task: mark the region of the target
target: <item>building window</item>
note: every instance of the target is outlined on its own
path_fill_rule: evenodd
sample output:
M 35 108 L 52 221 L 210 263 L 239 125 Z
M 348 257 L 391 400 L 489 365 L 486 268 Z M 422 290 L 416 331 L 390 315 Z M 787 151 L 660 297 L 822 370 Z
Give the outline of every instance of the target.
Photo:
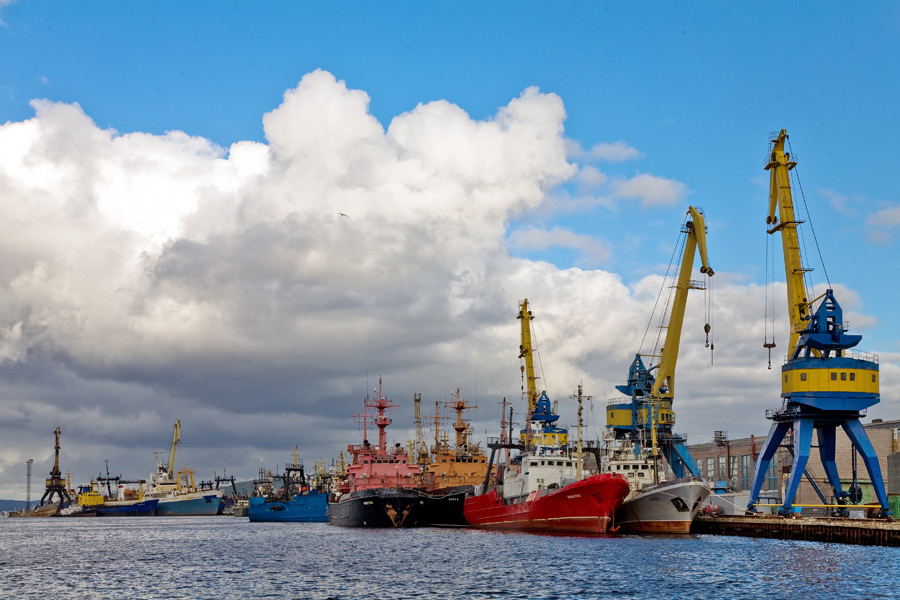
M 847 379 L 847 373 L 843 372 L 841 374 L 841 379 L 842 381 L 846 381 Z
M 711 480 L 715 480 L 714 465 L 714 458 L 711 457 L 706 459 L 706 464 L 707 478 Z
M 776 470 L 777 468 L 777 461 L 775 457 L 773 457 L 772 461 L 771 461 L 767 470 L 768 490 L 774 490 L 778 489 L 777 484 Z
M 850 381 L 855 381 L 855 373 L 851 372 L 850 375 Z
M 741 491 L 749 489 L 750 465 L 750 455 L 741 455 Z
M 717 480 L 727 480 L 728 478 L 726 467 L 726 456 L 718 456 L 718 473 Z
M 729 483 L 733 485 L 737 483 L 730 480 L 737 477 L 737 464 L 738 456 L 730 456 L 730 462 L 728 471 Z
M 831 372 L 831 380 L 836 381 L 837 379 L 837 373 L 835 372 Z
M 807 373 L 805 372 L 801 372 L 800 376 L 800 380 L 803 381 L 807 381 Z

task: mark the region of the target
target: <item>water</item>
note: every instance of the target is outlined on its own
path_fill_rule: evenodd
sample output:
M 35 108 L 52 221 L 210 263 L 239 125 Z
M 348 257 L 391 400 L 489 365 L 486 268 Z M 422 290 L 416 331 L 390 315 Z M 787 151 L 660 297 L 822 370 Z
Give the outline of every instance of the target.
M 641 537 L 637 536 L 597 537 L 546 536 L 486 532 L 464 529 L 372 530 L 348 529 L 322 524 L 255 523 L 232 517 L 185 518 L 0 519 L 0 598 L 156 599 L 289 598 L 319 599 L 394 598 L 588 599 L 721 598 L 896 598 L 894 578 L 900 549 L 716 536 Z

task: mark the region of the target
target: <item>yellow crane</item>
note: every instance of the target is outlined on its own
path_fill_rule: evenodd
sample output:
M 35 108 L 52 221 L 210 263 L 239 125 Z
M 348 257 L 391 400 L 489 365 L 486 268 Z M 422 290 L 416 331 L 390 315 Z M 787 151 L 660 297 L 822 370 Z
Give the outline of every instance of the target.
M 607 425 L 612 427 L 617 439 L 632 439 L 642 443 L 649 422 L 650 449 L 652 456 L 658 456 L 660 447 L 677 478 L 683 477 L 685 469 L 696 477 L 700 477 L 699 469 L 689 453 L 684 438 L 672 432 L 676 417 L 672 407 L 675 391 L 675 375 L 688 292 L 692 289 L 706 289 L 704 282 L 691 280 L 695 256 L 699 252 L 701 263 L 700 272 L 710 277 L 715 274 L 708 261 L 705 217 L 701 208 L 690 206 L 681 232 L 686 235 L 682 257 L 667 322 L 662 327 L 667 332 L 660 352 L 649 357 L 660 359 L 656 365 L 646 369 L 640 354 L 636 355 L 630 367 L 627 385 L 616 386 L 617 390 L 631 397 L 630 401 L 611 404 L 607 407 Z M 704 329 L 708 335 L 710 327 L 707 322 Z
M 773 456 L 788 432 L 792 433 L 794 458 L 780 513 L 789 514 L 797 512 L 798 505 L 792 504 L 801 479 L 806 472 L 814 430 L 817 436 L 819 454 L 838 508 L 848 501 L 858 503 L 862 496 L 854 471 L 854 483 L 849 491 L 844 491 L 835 458 L 837 426 L 845 431 L 853 447 L 862 457 L 867 468 L 882 516 L 891 516 L 878 458 L 860 421 L 862 411 L 880 401 L 877 355 L 850 351 L 862 340 L 862 335 L 849 335 L 843 321 L 842 310 L 830 287 L 818 298 L 810 300 L 804 278 L 809 270 L 803 265 L 797 228 L 802 222 L 796 219 L 792 198 L 790 173 L 798 164 L 784 147 L 789 138 L 785 129 L 770 137 L 769 155 L 765 169 L 770 173 L 769 208 L 766 220 L 768 234 L 781 233 L 787 289 L 787 299 L 790 323 L 789 354 L 781 369 L 782 407 L 767 412 L 767 417 L 773 422 L 756 464 L 748 510 L 754 511 Z M 765 346 L 770 352 L 774 344 L 766 341 Z
M 520 304 L 517 318 L 521 321 L 521 340 L 519 348 L 519 357 L 524 363 L 520 368 L 523 378 L 523 391 L 526 395 L 528 408 L 525 428 L 520 431 L 520 442 L 528 448 L 534 445 L 555 446 L 566 446 L 568 442 L 568 430 L 556 426 L 555 422 L 560 418 L 555 412 L 545 390 L 538 394 L 537 389 L 534 361 L 534 347 L 530 323 L 534 317 L 528 306 L 528 300 L 524 299 Z M 533 432 L 532 423 L 540 423 L 540 432 Z
M 175 463 L 176 447 L 180 440 L 180 420 L 176 419 L 174 427 L 173 439 L 171 447 L 170 456 L 167 469 L 167 474 L 170 478 L 175 476 Z

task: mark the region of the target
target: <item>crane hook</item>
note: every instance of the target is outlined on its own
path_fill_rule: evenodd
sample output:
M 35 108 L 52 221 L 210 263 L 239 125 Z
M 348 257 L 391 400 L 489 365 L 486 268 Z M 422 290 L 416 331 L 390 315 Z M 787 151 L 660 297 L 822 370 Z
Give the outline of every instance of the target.
M 710 328 L 711 330 L 709 323 L 704 324 L 704 329 L 706 336 L 706 338 L 705 347 L 709 348 L 710 346 L 709 338 Z
M 768 370 L 772 370 L 771 353 L 772 348 L 777 347 L 773 340 L 773 342 L 764 341 L 763 347 L 768 349 Z

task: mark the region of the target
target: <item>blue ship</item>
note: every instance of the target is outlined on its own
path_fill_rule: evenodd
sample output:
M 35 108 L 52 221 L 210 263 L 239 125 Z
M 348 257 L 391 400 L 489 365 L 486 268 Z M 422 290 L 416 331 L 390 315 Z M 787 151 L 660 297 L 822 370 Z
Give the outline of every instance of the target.
M 262 497 L 250 497 L 247 516 L 251 522 L 328 522 L 326 511 L 328 494 L 313 489 L 306 492 L 297 493 L 290 499 L 269 499 Z

